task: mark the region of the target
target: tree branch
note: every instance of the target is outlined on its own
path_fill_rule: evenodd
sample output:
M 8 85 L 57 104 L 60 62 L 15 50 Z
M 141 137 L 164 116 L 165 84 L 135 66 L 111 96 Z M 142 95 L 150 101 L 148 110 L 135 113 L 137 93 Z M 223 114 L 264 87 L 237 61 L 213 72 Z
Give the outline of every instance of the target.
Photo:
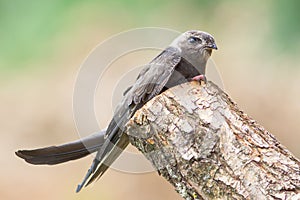
M 156 168 L 159 174 L 169 181 L 183 198 L 190 199 L 300 199 L 300 162 L 283 146 L 278 142 L 276 138 L 237 107 L 228 95 L 211 82 L 204 86 L 196 82 L 190 82 L 170 89 L 153 99 L 135 113 L 132 119 L 128 122 L 126 132 L 129 136 L 131 143 L 139 149 Z

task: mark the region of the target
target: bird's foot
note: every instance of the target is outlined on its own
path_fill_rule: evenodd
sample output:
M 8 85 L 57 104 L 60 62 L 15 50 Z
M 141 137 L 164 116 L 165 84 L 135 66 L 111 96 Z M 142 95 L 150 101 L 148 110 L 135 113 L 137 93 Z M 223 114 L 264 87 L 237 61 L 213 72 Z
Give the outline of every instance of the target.
M 196 81 L 200 83 L 201 85 L 205 85 L 207 83 L 207 79 L 205 75 L 201 74 L 202 75 L 198 75 L 192 78 L 191 77 L 191 81 Z

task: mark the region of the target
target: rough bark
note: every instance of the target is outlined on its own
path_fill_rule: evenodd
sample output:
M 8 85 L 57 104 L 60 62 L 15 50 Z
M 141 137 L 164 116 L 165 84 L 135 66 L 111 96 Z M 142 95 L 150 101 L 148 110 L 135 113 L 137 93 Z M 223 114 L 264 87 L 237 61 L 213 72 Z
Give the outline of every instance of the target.
M 279 143 L 277 139 L 254 120 L 238 108 L 228 95 L 211 82 L 203 86 L 193 81 L 170 89 L 153 99 L 135 113 L 134 117 L 128 122 L 126 132 L 130 138 L 131 143 L 141 151 L 157 169 L 159 174 L 170 182 L 184 199 L 260 199 L 300 199 L 300 162 L 283 146 Z

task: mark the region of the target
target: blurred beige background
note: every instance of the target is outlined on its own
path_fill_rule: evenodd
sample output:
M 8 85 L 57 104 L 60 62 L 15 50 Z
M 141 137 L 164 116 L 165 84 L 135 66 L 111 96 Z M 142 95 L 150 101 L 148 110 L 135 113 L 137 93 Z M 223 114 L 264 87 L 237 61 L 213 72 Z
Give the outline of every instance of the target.
M 133 28 L 154 26 L 174 29 L 183 32 L 190 29 L 199 29 L 212 33 L 216 39 L 219 49 L 212 56 L 222 77 L 226 91 L 242 109 L 275 135 L 295 156 L 300 157 L 299 133 L 300 93 L 300 63 L 299 14 L 300 2 L 295 0 L 285 1 L 238 1 L 230 0 L 222 1 L 198 0 L 178 1 L 138 1 L 134 0 L 100 1 L 93 0 L 83 1 L 58 0 L 48 1 L 10 1 L 0 0 L 0 100 L 1 168 L 0 199 L 105 199 L 109 200 L 120 199 L 181 199 L 169 184 L 156 173 L 140 174 L 129 174 L 110 170 L 97 182 L 91 187 L 86 188 L 78 194 L 74 193 L 76 186 L 81 181 L 92 161 L 92 157 L 56 166 L 30 166 L 13 154 L 16 149 L 33 148 L 62 143 L 79 138 L 73 120 L 72 105 L 72 93 L 80 65 L 94 47 L 102 41 L 114 34 Z M 115 71 L 115 77 L 105 80 L 106 87 L 96 93 L 104 105 L 96 105 L 97 112 L 108 113 L 98 121 L 104 129 L 111 116 L 111 88 L 121 75 Z M 127 67 L 134 59 L 149 60 L 158 53 L 150 51 L 144 55 L 134 54 L 123 60 Z M 118 62 L 118 66 L 122 67 L 122 63 Z

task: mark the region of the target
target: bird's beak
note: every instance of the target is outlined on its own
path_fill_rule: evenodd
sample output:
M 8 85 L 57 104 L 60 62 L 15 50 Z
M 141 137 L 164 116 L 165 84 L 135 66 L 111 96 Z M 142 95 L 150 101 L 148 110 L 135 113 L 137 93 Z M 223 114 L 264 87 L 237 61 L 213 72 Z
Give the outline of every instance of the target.
M 210 44 L 209 43 L 206 47 L 206 48 L 211 49 L 217 50 L 218 48 L 216 44 L 214 43 Z

